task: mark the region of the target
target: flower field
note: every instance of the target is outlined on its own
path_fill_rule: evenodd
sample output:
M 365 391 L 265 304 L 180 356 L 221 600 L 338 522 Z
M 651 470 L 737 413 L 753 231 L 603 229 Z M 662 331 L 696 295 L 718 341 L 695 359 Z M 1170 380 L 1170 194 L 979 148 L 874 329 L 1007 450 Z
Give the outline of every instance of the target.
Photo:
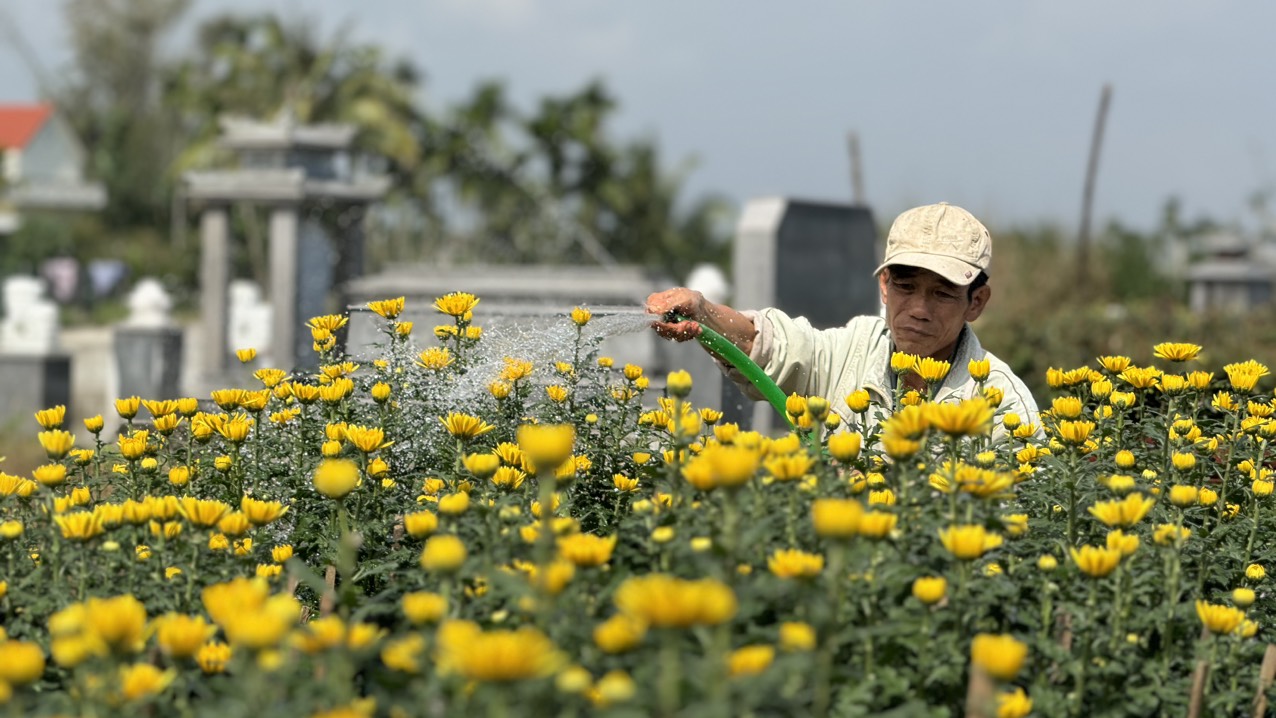
M 861 390 L 834 407 L 821 398 L 789 397 L 794 434 L 769 438 L 722 422 L 719 411 L 687 403 L 692 378 L 679 371 L 650 384 L 641 368 L 598 355 L 583 308 L 562 319 L 575 335 L 555 358 L 498 356 L 493 374 L 471 294 L 439 297 L 436 341 L 421 349 L 397 299 L 370 303 L 384 334 L 378 359 L 357 364 L 334 349 L 346 316 L 316 317 L 309 322 L 320 369 L 303 375 L 258 368 L 254 384 L 183 400 L 119 399 L 120 435 L 106 435 L 102 416 L 84 421 L 92 443 L 76 442 L 60 406 L 37 412 L 32 433 L 50 459 L 29 476 L 0 475 L 0 710 L 23 716 L 417 716 L 738 715 L 1043 716 L 1256 715 L 1265 709 L 1276 664 L 1269 568 L 1276 570 L 1276 510 L 1267 444 L 1276 431 L 1266 367 L 1250 360 L 1212 368 L 1194 344 L 1160 344 L 1138 359 L 1099 356 L 1091 367 L 1051 370 L 1040 419 L 998 412 L 996 391 L 961 403 L 933 404 L 913 392 L 889 418 Z M 897 354 L 891 366 L 937 384 L 949 367 Z

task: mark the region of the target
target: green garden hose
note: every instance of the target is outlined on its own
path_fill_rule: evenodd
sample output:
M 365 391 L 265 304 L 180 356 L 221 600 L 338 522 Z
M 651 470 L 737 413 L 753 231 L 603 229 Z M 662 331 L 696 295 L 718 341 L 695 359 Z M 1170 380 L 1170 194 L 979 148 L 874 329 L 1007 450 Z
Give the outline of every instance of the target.
M 786 395 L 770 377 L 738 347 L 722 335 L 700 323 L 700 333 L 698 337 L 700 344 L 739 370 L 768 401 L 791 429 L 794 427 L 788 416 L 786 408 Z M 673 313 L 665 319 L 672 321 L 688 321 L 688 317 Z

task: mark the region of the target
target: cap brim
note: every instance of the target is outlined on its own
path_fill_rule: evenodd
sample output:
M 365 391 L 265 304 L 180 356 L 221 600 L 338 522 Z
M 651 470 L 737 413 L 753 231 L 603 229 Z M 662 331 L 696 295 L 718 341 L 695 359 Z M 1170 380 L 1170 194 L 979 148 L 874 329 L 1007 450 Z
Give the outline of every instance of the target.
M 929 270 L 934 272 L 953 284 L 960 286 L 967 286 L 971 284 L 982 270 L 979 267 L 949 256 L 920 252 L 901 252 L 892 256 L 882 263 L 874 272 L 875 276 L 888 266 L 897 265 L 911 266 Z

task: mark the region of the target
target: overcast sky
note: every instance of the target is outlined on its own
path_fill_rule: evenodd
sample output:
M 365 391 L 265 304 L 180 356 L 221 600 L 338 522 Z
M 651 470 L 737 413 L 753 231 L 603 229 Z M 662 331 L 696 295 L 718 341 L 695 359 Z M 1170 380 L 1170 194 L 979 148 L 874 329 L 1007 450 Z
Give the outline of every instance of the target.
M 1254 224 L 1249 201 L 1256 192 L 1276 190 L 1276 3 L 1254 0 L 1123 0 L 907 2 L 675 0 L 195 0 L 194 18 L 229 10 L 274 9 L 286 15 L 312 15 L 328 33 L 344 22 L 353 22 L 358 40 L 379 42 L 425 70 L 424 102 L 435 110 L 464 95 L 480 80 L 499 78 L 524 108 L 546 93 L 565 93 L 601 77 L 620 102 L 612 136 L 657 138 L 671 167 L 679 160 L 695 161 L 689 185 L 693 192 L 719 192 L 738 205 L 755 196 L 782 195 L 843 201 L 851 196 L 846 133 L 855 129 L 861 138 L 866 196 L 880 221 L 913 204 L 944 200 L 963 205 L 993 224 L 1077 223 L 1086 158 L 1101 88 L 1108 81 L 1114 90 L 1097 187 L 1096 216 L 1150 229 L 1170 196 L 1182 198 L 1187 215 Z M 0 0 L 50 70 L 66 67 L 66 37 L 57 0 Z M 35 98 L 35 86 L 10 45 L 0 43 L 0 101 Z

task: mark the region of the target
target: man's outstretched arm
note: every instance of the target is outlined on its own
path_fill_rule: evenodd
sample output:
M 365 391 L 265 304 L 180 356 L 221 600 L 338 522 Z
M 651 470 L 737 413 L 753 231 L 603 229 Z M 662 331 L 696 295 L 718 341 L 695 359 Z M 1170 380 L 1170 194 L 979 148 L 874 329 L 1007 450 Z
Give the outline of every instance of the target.
M 653 323 L 653 327 L 660 336 L 678 341 L 685 341 L 699 337 L 701 326 L 709 328 L 725 337 L 747 354 L 752 351 L 756 328 L 752 319 L 727 305 L 710 302 L 700 292 L 684 288 L 675 288 L 651 294 L 646 301 L 646 311 L 663 318 L 672 313 L 686 317 L 688 321 L 674 322 L 658 320 Z

